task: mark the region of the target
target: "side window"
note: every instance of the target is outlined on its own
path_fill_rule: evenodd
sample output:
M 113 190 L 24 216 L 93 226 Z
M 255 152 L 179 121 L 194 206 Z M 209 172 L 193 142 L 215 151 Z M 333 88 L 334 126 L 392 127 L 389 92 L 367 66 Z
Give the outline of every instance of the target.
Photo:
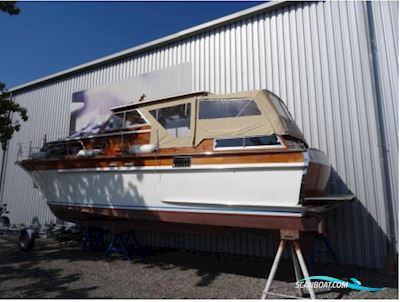
M 191 113 L 191 103 L 186 103 L 188 104 L 183 104 L 169 107 L 151 110 L 150 112 L 155 119 L 164 127 L 171 136 L 175 138 L 182 137 L 186 137 L 191 135 L 190 125 Z
M 270 93 L 269 94 L 274 105 L 280 115 L 283 116 L 292 121 L 293 120 L 285 104 L 278 98 L 274 95 L 274 94 Z
M 257 146 L 265 146 L 276 145 L 280 145 L 280 143 L 277 137 L 275 136 L 259 136 L 255 137 L 248 137 L 244 138 L 244 144 L 246 147 Z
M 248 148 L 267 147 L 269 146 L 274 147 L 278 147 L 282 146 L 281 142 L 280 142 L 278 137 L 274 135 L 269 136 L 257 136 L 251 137 L 235 138 L 231 138 L 215 139 L 215 149 L 226 148 Z
M 221 148 L 229 148 L 244 147 L 243 142 L 244 144 L 244 142 L 243 138 L 230 138 L 226 139 L 216 139 L 215 142 L 215 147 L 216 149 Z
M 209 99 L 207 100 L 203 100 L 199 102 L 199 119 L 211 119 L 222 118 L 241 117 L 245 116 L 262 115 L 257 105 L 254 100 L 248 99 Z
M 104 130 L 106 132 L 111 132 L 119 130 L 123 128 L 123 123 L 124 113 L 116 113 L 115 115 L 114 113 L 106 123 Z
M 132 110 L 134 111 L 127 111 L 125 115 L 124 128 L 130 128 L 134 126 L 145 124 L 147 123 L 137 110 Z

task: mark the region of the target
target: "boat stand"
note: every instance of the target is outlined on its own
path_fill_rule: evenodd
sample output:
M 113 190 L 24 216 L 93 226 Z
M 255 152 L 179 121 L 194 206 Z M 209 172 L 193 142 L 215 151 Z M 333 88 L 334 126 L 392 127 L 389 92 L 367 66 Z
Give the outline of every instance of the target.
M 106 233 L 102 228 L 90 227 L 89 226 L 87 230 L 85 233 L 82 251 L 87 253 L 89 254 L 93 251 L 101 251 L 105 250 L 105 242 L 104 237 Z
M 298 297 L 286 295 L 275 293 L 271 293 L 270 290 L 273 281 L 283 253 L 286 247 L 286 246 L 290 246 L 291 251 L 291 255 L 293 262 L 296 279 L 296 282 L 304 278 L 309 278 L 308 270 L 302 254 L 299 242 L 299 231 L 287 230 L 280 230 L 280 243 L 265 286 L 261 299 L 266 299 L 267 295 L 271 295 L 289 298 L 298 298 Z M 307 286 L 309 293 L 311 299 L 316 299 L 315 292 L 311 286 Z M 303 291 L 300 287 L 298 290 L 299 297 L 303 297 L 304 295 Z M 310 281 L 306 281 L 306 285 L 310 283 Z
M 139 243 L 137 239 L 134 231 L 126 233 L 113 233 L 110 243 L 106 252 L 106 257 L 113 253 L 117 253 L 122 254 L 126 257 L 127 260 L 131 261 L 132 259 L 131 255 L 136 250 L 141 259 L 144 259 L 145 255 L 144 249 Z M 132 239 L 133 244 L 129 244 L 129 241 Z

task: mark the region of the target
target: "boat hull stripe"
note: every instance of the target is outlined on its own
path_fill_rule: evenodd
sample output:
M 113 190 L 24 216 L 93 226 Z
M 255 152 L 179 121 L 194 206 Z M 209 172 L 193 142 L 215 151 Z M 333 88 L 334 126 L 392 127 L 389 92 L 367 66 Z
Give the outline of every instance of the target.
M 246 228 L 276 230 L 285 229 L 289 230 L 312 231 L 317 231 L 320 220 L 316 217 L 308 217 L 261 215 L 252 215 L 239 213 L 235 214 L 223 213 L 210 213 L 187 211 L 171 211 L 127 209 L 87 207 L 59 205 L 49 203 L 49 207 L 58 218 L 63 219 L 68 218 L 68 221 L 79 223 L 84 225 L 106 227 L 130 229 L 150 228 L 162 225 L 161 230 L 166 230 L 172 224 L 178 224 L 181 231 L 188 231 L 192 226 L 211 227 Z
M 242 207 L 231 207 L 227 208 L 219 207 L 210 207 L 210 205 L 194 207 L 186 206 L 178 207 L 180 206 L 151 206 L 129 205 L 111 205 L 97 204 L 83 205 L 75 203 L 69 203 L 53 201 L 48 201 L 48 205 L 60 205 L 68 207 L 87 208 L 96 208 L 119 209 L 136 209 L 152 211 L 159 210 L 167 211 L 198 212 L 216 212 L 237 214 L 239 212 L 245 214 L 251 215 L 256 214 L 256 215 L 281 216 L 287 216 L 300 217 L 303 215 L 303 211 L 301 207 L 286 207 L 283 209 L 279 209 L 272 207 L 265 207 L 262 209 L 253 209 Z

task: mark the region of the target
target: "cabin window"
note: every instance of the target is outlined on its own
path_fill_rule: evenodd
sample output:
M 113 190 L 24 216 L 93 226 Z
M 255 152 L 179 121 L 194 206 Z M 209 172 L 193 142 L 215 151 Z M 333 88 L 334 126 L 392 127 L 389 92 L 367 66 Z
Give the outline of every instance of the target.
M 251 137 L 235 138 L 231 138 L 215 139 L 215 149 L 234 148 L 232 149 L 243 148 L 252 148 L 263 147 L 263 148 L 271 146 L 272 147 L 281 147 L 282 144 L 277 136 L 271 135 L 273 136 L 257 136 Z
M 254 100 L 248 99 L 210 99 L 206 100 L 199 101 L 199 119 L 208 119 L 227 118 L 248 116 L 261 115 L 261 113 L 257 105 Z
M 146 122 L 145 120 L 138 111 L 139 110 L 135 110 L 131 111 L 127 111 L 125 115 L 124 128 L 130 128 L 135 126 L 138 125 L 146 124 Z
M 191 115 L 191 103 L 186 103 L 188 104 L 184 104 L 168 107 L 151 110 L 150 112 L 152 115 L 172 137 L 176 138 L 181 137 L 186 137 L 191 135 L 190 125 Z
M 244 142 L 243 138 L 230 138 L 228 139 L 216 139 L 215 142 L 215 148 L 225 148 L 240 147 L 244 147 Z
M 258 136 L 256 137 L 248 137 L 244 138 L 245 145 L 246 147 L 259 146 L 278 145 L 280 145 L 280 143 L 277 137 L 275 136 Z
M 113 114 L 109 120 L 106 123 L 104 130 L 106 132 L 111 132 L 119 130 L 123 128 L 124 115 L 123 111 L 122 113 L 117 113 Z

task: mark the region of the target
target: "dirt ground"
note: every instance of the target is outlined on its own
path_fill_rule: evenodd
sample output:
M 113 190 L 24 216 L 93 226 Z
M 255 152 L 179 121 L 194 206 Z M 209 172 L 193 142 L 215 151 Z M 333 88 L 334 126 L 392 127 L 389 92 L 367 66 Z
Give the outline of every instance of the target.
M 148 249 L 148 254 L 144 260 L 136 258 L 130 262 L 116 254 L 106 257 L 101 253 L 84 254 L 79 244 L 69 244 L 61 248 L 59 243 L 49 239 L 40 238 L 32 252 L 21 252 L 17 246 L 16 236 L 0 235 L 0 298 L 186 298 L 259 299 L 266 282 L 266 275 L 272 263 L 271 258 L 258 258 L 211 254 L 180 250 Z M 375 293 L 346 290 L 326 291 L 317 291 L 317 298 L 341 298 L 398 299 L 398 275 L 345 266 L 314 265 L 310 273 L 314 275 L 326 275 L 341 278 L 355 277 L 368 287 L 384 287 L 384 290 Z M 295 296 L 293 265 L 285 259 L 278 269 L 277 280 L 272 284 L 273 292 Z

